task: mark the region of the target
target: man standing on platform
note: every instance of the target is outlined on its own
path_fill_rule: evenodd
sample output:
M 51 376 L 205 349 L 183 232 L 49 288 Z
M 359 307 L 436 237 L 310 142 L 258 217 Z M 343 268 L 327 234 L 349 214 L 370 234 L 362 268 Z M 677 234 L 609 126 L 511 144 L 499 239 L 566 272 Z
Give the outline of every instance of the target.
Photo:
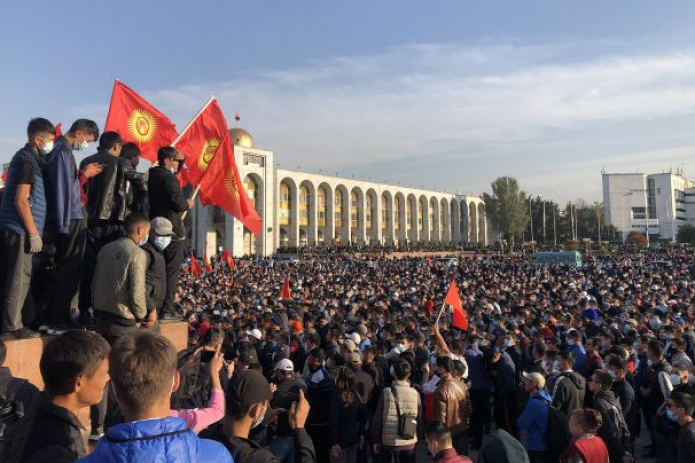
M 185 157 L 173 147 L 164 147 L 159 149 L 157 157 L 158 165 L 150 169 L 149 174 L 148 188 L 150 197 L 150 220 L 159 217 L 164 217 L 172 223 L 173 229 L 172 241 L 163 252 L 166 264 L 166 293 L 159 317 L 160 320 L 176 320 L 180 319 L 174 308 L 174 297 L 177 290 L 181 267 L 184 257 L 186 239 L 182 217 L 183 212 L 192 209 L 194 204 L 194 200 L 185 198 L 175 174 L 182 168 Z
M 50 153 L 45 173 L 47 186 L 48 211 L 47 232 L 56 247 L 55 261 L 57 274 L 57 280 L 49 304 L 50 324 L 49 334 L 61 334 L 69 327 L 72 301 L 77 292 L 81 276 L 87 225 L 81 198 L 83 192 L 80 178 L 82 174 L 79 170 L 72 150 L 85 151 L 99 136 L 99 128 L 93 120 L 79 119 L 73 123 L 68 133 L 56 140 L 54 151 Z
M 41 237 L 47 210 L 42 169 L 45 164 L 44 157 L 52 150 L 55 136 L 55 128 L 51 122 L 43 118 L 35 118 L 30 121 L 27 129 L 28 143 L 13 156 L 8 171 L 6 189 L 0 203 L 0 317 L 2 321 L 0 338 L 7 340 L 38 337 L 39 333 L 30 330 L 24 327 L 22 321 L 22 310 L 29 290 L 32 271 L 32 255 L 41 251 L 43 245 Z

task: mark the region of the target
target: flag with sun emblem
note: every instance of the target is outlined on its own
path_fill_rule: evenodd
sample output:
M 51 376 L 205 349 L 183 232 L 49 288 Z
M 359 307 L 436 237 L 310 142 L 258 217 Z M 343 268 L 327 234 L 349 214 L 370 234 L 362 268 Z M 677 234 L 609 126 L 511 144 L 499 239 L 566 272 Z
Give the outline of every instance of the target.
M 200 196 L 221 208 L 239 220 L 255 235 L 259 233 L 262 223 L 260 218 L 241 182 L 234 155 L 234 149 L 228 131 L 221 140 L 214 157 L 210 163 L 207 170 L 200 183 Z
M 196 187 L 209 169 L 210 165 L 218 150 L 222 139 L 228 131 L 226 120 L 216 100 L 212 97 L 198 114 L 184 130 L 175 144 L 176 148 L 186 156 L 187 173 L 189 182 Z
M 135 92 L 120 81 L 116 81 L 114 87 L 104 131 L 115 131 L 119 133 L 124 141 L 136 143 L 140 149 L 142 158 L 146 159 L 153 163 L 157 161 L 157 151 L 161 147 L 170 145 L 178 135 L 175 126 L 165 115 Z

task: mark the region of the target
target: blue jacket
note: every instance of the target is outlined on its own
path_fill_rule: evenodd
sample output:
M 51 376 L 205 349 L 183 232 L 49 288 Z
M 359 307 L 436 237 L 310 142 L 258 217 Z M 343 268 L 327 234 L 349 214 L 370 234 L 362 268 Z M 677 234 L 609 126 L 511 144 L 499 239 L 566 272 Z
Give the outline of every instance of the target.
M 10 163 L 7 175 L 6 189 L 0 204 L 0 230 L 8 230 L 21 235 L 27 235 L 27 231 L 19 215 L 15 204 L 19 171 L 25 162 L 31 163 L 35 177 L 30 190 L 30 200 L 32 218 L 40 236 L 43 231 L 47 211 L 42 168 L 46 165 L 42 157 L 26 145 L 16 153 Z
M 544 439 L 548 421 L 548 411 L 547 404 L 552 402 L 550 395 L 545 390 L 531 394 L 530 400 L 528 401 L 524 410 L 516 422 L 519 429 L 527 431 L 527 450 L 540 451 L 546 450 Z
M 233 463 L 233 459 L 227 450 L 221 443 L 198 438 L 192 430 L 187 429 L 185 421 L 181 418 L 167 417 L 168 418 L 125 423 L 111 427 L 106 434 L 97 444 L 92 454 L 80 460 L 80 462 L 117 463 L 150 463 L 159 462 L 176 463 L 180 462 L 201 463 L 208 462 Z
M 485 363 L 483 357 L 483 353 L 476 343 L 468 346 L 465 352 L 465 359 L 468 366 L 468 379 L 471 381 L 471 390 L 479 390 L 488 388 L 487 381 L 485 375 Z
M 583 371 L 587 358 L 586 352 L 584 346 L 579 344 L 575 344 L 571 346 L 570 345 L 568 350 L 572 355 L 575 361 L 572 367 L 572 370 L 577 371 Z
M 52 222 L 59 234 L 69 234 L 70 221 L 84 218 L 80 196 L 81 188 L 79 180 L 79 173 L 70 144 L 63 136 L 56 141 L 53 151 L 48 156 L 48 161 L 44 175 L 47 187 L 47 196 L 49 208 L 48 220 Z

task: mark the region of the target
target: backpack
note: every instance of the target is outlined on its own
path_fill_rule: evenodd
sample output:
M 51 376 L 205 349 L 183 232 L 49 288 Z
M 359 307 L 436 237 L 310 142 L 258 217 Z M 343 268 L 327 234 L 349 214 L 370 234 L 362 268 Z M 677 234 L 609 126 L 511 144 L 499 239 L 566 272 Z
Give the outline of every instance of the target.
M 20 378 L 11 377 L 4 386 L 0 395 L 0 452 L 4 446 L 4 440 L 15 423 L 24 416 L 25 411 L 23 405 L 19 403 L 15 400 L 18 393 L 21 389 L 26 384 L 27 380 Z
M 540 400 L 545 403 L 548 412 L 548 416 L 546 430 L 544 436 L 544 442 L 546 447 L 546 451 L 549 457 L 548 461 L 554 461 L 560 457 L 570 442 L 571 436 L 569 429 L 569 421 L 566 415 L 559 409 L 554 407 L 547 401 L 541 397 L 535 397 L 531 400 Z
M 172 408 L 177 409 L 187 409 L 187 410 L 204 408 L 211 398 L 212 388 L 209 372 L 202 365 L 199 367 L 191 368 L 180 376 L 180 385 L 173 397 Z

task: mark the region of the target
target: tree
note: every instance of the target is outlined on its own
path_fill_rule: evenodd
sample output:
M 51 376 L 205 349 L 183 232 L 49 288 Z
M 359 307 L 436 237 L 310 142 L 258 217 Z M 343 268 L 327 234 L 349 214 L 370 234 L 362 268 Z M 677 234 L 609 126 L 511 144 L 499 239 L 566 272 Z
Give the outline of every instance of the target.
M 636 245 L 642 247 L 647 247 L 647 239 L 645 235 L 641 233 L 635 231 L 631 231 L 626 238 L 626 243 L 629 244 Z
M 688 224 L 679 226 L 676 238 L 678 243 L 695 244 L 695 226 Z
M 515 178 L 506 176 L 498 178 L 491 183 L 492 194 L 484 193 L 484 197 L 487 214 L 494 228 L 501 232 L 504 238 L 509 240 L 515 237 L 521 236 L 525 229 L 529 220 L 529 211 L 527 197 L 526 193 L 520 190 L 518 182 Z

